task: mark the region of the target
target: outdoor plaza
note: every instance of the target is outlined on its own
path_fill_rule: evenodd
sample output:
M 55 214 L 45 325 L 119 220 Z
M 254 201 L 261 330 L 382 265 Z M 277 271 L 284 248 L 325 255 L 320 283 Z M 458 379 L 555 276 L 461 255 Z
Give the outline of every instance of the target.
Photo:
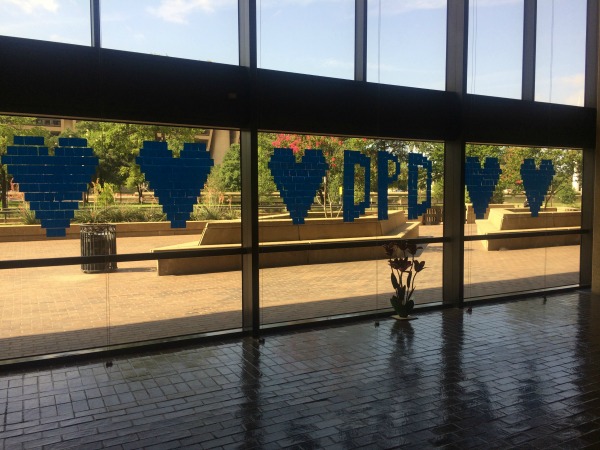
M 241 301 L 241 271 L 235 271 L 175 276 L 157 276 L 156 260 L 117 263 L 119 269 L 110 273 L 83 273 L 80 265 L 0 270 L 3 299 L 0 309 L 0 355 L 5 359 L 39 355 L 194 334 L 236 329 L 242 326 Z M 386 309 L 392 294 L 389 268 L 383 251 L 379 260 L 332 263 L 260 269 L 260 293 L 261 321 L 262 325 Z M 481 241 L 465 242 L 465 299 L 579 284 L 579 245 L 514 250 L 486 251 Z M 10 260 L 80 256 L 79 239 L 0 243 L 0 259 Z M 416 281 L 415 300 L 417 304 L 439 303 L 442 299 L 442 244 L 427 244 L 420 258 L 426 261 L 426 268 Z M 148 252 L 153 248 L 188 242 L 195 236 L 118 237 L 117 246 L 119 254 Z M 421 236 L 441 236 L 443 225 L 421 226 Z

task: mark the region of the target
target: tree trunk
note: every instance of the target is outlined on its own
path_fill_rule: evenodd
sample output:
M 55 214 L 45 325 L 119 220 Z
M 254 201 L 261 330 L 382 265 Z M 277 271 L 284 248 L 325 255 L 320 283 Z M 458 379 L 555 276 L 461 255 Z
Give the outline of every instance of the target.
M 1 203 L 2 209 L 8 208 L 8 193 L 9 187 L 8 176 L 5 167 L 2 167 L 0 170 L 1 177 L 0 181 L 1 187 L 0 185 L 1 193 Z

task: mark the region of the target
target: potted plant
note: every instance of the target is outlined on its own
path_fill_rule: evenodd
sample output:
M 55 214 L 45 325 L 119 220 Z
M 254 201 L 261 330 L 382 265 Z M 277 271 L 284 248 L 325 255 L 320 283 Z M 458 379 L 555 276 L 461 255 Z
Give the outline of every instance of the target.
M 416 252 L 423 247 L 418 247 L 414 244 L 403 240 L 388 243 L 383 246 L 386 253 L 391 271 L 391 282 L 394 289 L 395 293 L 390 300 L 392 306 L 397 314 L 394 318 L 401 320 L 407 320 L 412 318 L 410 315 L 414 307 L 414 302 L 411 298 L 415 289 L 415 281 L 417 274 L 425 268 L 425 261 L 415 259 Z

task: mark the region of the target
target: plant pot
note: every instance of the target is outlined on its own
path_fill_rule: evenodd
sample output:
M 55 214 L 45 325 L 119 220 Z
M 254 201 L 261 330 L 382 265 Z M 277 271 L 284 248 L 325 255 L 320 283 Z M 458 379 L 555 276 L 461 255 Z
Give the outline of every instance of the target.
M 392 315 L 391 317 L 397 320 L 404 321 L 409 320 L 413 320 L 418 318 L 413 316 L 408 315 L 406 316 L 402 316 L 395 314 L 397 315 Z

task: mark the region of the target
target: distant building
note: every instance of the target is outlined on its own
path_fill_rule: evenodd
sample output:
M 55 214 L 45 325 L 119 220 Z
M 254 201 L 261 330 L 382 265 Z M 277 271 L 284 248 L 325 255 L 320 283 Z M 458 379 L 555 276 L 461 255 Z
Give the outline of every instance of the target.
M 211 129 L 205 129 L 204 133 L 196 136 L 196 142 L 205 143 L 215 163 L 220 164 L 231 145 L 235 143 L 239 143 L 240 135 L 239 131 L 235 130 Z M 42 117 L 37 117 L 35 126 L 46 128 L 52 135 L 57 136 L 67 129 L 74 129 L 77 120 L 71 119 L 62 119 Z

